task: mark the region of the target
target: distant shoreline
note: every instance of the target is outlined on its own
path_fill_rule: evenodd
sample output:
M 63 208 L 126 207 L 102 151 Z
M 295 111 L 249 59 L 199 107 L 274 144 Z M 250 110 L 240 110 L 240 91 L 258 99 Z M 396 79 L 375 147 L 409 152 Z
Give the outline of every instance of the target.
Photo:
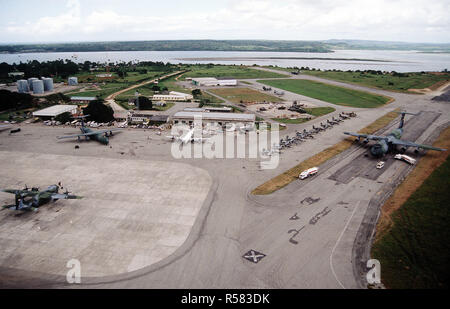
M 177 58 L 174 60 L 185 61 L 242 61 L 265 60 L 318 60 L 341 61 L 351 61 L 372 62 L 394 62 L 390 60 L 367 59 L 353 58 L 338 58 L 316 57 L 247 57 L 198 57 L 196 58 Z

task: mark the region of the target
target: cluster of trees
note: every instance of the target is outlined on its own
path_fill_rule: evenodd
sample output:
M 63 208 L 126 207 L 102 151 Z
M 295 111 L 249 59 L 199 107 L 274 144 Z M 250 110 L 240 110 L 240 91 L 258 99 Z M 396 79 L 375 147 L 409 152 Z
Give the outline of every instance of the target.
M 101 123 L 106 123 L 112 121 L 114 121 L 114 112 L 112 108 L 108 105 L 105 105 L 103 100 L 99 99 L 98 99 L 94 101 L 91 101 L 87 107 L 83 109 L 83 114 L 85 115 L 89 115 L 88 119 L 89 121 L 93 121 Z
M 6 90 L 0 90 L 0 111 L 13 110 L 19 110 L 33 107 L 35 105 L 35 101 L 34 97 L 28 94 L 24 94 L 10 91 Z
M 280 41 L 258 40 L 164 40 L 160 41 L 141 41 L 119 42 L 97 42 L 75 43 L 45 44 L 11 45 L 6 45 L 0 46 L 0 52 L 16 53 L 25 52 L 77 52 L 100 51 L 269 51 L 310 52 L 333 52 L 325 43 L 317 41 Z
M 153 104 L 151 100 L 147 97 L 143 96 L 139 96 L 139 110 L 152 110 L 153 108 Z
M 4 80 L 9 78 L 7 73 L 14 72 L 24 72 L 24 78 L 48 76 L 58 76 L 64 78 L 66 78 L 79 72 L 80 68 L 78 64 L 70 60 L 60 60 L 44 62 L 40 62 L 36 60 L 24 63 L 20 62 L 19 64 L 15 64 L 10 65 L 4 62 L 0 64 L 0 78 Z

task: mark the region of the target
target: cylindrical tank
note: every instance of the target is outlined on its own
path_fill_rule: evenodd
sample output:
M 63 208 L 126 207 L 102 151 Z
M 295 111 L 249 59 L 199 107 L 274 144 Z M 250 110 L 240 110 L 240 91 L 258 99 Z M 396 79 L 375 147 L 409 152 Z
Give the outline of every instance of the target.
M 77 77 L 69 77 L 68 81 L 68 85 L 73 86 L 78 85 L 78 81 Z
M 34 80 L 32 83 L 33 89 L 33 93 L 36 94 L 43 94 L 44 92 L 44 82 L 41 80 Z
M 17 83 L 18 92 L 21 93 L 25 93 L 29 92 L 29 88 L 28 81 L 26 80 L 18 80 Z
M 28 87 L 30 91 L 33 91 L 33 81 L 38 80 L 38 78 L 36 78 L 32 77 L 34 78 L 29 78 L 28 81 Z
M 44 84 L 44 91 L 52 91 L 53 89 L 53 79 L 51 78 L 42 78 L 42 80 Z

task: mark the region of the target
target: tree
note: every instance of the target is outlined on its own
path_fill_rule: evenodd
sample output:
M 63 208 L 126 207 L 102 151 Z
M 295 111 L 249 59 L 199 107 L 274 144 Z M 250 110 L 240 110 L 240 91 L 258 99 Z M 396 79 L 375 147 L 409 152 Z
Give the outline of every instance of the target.
M 155 84 L 154 84 L 151 89 L 153 90 L 151 91 L 158 92 L 161 90 L 159 86 Z
M 31 95 L 8 91 L 9 90 L 0 90 L 0 111 L 11 109 L 13 109 L 18 110 L 28 108 L 33 106 L 35 100 Z
M 201 90 L 199 89 L 196 89 L 192 90 L 192 95 L 195 97 L 201 96 L 202 94 Z
M 87 107 L 83 109 L 84 116 L 85 115 L 90 115 L 89 120 L 101 123 L 104 123 L 109 122 L 114 120 L 114 113 L 113 109 L 109 106 L 105 105 L 102 100 L 94 100 L 96 101 L 91 101 Z
M 151 110 L 153 107 L 152 101 L 148 98 L 144 96 L 139 96 L 139 110 Z

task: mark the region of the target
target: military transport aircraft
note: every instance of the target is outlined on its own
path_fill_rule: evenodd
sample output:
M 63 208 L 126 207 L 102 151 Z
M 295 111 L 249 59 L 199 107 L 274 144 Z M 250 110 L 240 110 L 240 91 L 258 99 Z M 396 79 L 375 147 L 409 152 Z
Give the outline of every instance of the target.
M 405 152 L 408 147 L 412 147 L 416 148 L 415 152 L 418 152 L 419 149 L 425 149 L 439 151 L 446 151 L 446 149 L 443 149 L 426 145 L 418 144 L 408 141 L 401 140 L 403 133 L 404 119 L 406 114 L 413 115 L 419 115 L 406 112 L 397 112 L 402 115 L 399 127 L 386 136 L 380 136 L 363 134 L 344 132 L 344 134 L 354 136 L 358 138 L 358 142 L 362 138 L 364 138 L 363 142 L 366 144 L 371 140 L 379 141 L 370 148 L 370 153 L 375 157 L 381 157 L 385 155 L 390 151 L 394 151 L 396 148 L 396 146 L 401 146 L 401 151 Z
M 72 195 L 67 191 L 61 194 L 59 192 L 60 187 L 57 185 L 51 185 L 45 190 L 41 191 L 37 188 L 28 189 L 27 187 L 22 190 L 12 189 L 8 189 L 0 190 L 0 192 L 10 193 L 15 195 L 15 205 L 8 205 L 2 207 L 4 208 L 13 210 L 24 211 L 37 211 L 39 207 L 45 204 L 50 202 L 54 202 L 60 199 L 81 199 L 81 197 Z
M 113 131 L 118 131 L 123 130 L 119 128 L 115 128 L 104 130 L 93 130 L 89 128 L 87 128 L 84 124 L 84 118 L 88 117 L 90 115 L 85 115 L 87 116 L 76 117 L 78 120 L 78 118 L 82 120 L 82 125 L 80 129 L 82 133 L 83 134 L 78 134 L 66 136 L 56 137 L 59 139 L 74 138 L 78 138 L 79 142 L 83 136 L 86 140 L 90 140 L 91 139 L 97 141 L 102 144 L 107 145 L 109 144 L 109 137 L 113 135 Z

